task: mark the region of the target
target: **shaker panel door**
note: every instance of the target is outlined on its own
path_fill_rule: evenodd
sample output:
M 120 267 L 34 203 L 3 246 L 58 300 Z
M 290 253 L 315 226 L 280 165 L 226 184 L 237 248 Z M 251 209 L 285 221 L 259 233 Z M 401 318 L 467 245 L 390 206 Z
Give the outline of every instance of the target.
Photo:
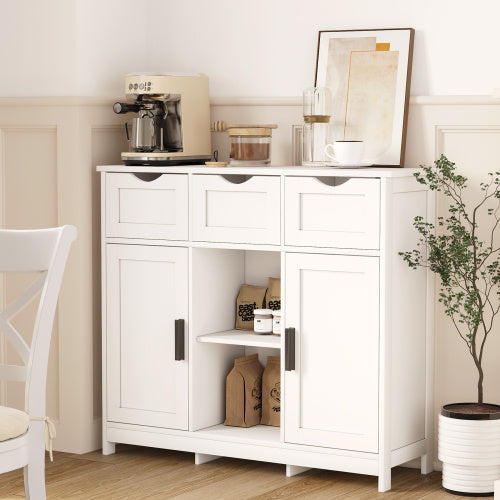
M 107 244 L 107 375 L 108 421 L 181 429 L 188 429 L 188 372 L 187 351 L 185 360 L 175 361 L 175 320 L 183 319 L 187 322 L 188 310 L 188 249 L 180 248 Z M 187 325 L 184 334 L 187 339 Z
M 379 280 L 379 259 L 375 257 L 297 254 L 287 253 L 286 258 L 286 304 L 285 308 L 286 328 L 295 328 L 295 370 L 285 372 L 284 407 L 286 442 L 367 452 L 378 452 Z

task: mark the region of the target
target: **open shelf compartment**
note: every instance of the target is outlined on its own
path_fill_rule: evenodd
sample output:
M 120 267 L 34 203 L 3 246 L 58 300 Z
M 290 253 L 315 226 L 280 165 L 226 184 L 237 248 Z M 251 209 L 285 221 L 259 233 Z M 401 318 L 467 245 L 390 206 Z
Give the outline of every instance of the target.
M 198 342 L 203 342 L 219 344 L 225 344 L 245 346 L 260 347 L 281 349 L 281 337 L 278 335 L 272 335 L 258 334 L 250 331 L 234 330 L 229 330 L 225 331 L 203 335 L 197 337 Z
M 246 330 L 236 330 L 236 300 L 242 284 L 267 287 L 269 277 L 281 278 L 282 252 L 278 251 L 217 248 L 193 248 L 191 256 L 191 275 L 194 279 L 191 288 L 189 338 L 190 348 L 189 353 L 191 401 L 190 406 L 190 428 L 204 437 L 214 436 L 218 439 L 225 439 L 243 442 L 260 441 L 268 443 L 280 440 L 280 428 L 261 426 L 246 428 L 223 426 L 226 415 L 226 377 L 233 367 L 236 358 L 257 354 L 261 364 L 265 367 L 269 356 L 280 356 L 282 340 L 278 335 L 262 335 Z

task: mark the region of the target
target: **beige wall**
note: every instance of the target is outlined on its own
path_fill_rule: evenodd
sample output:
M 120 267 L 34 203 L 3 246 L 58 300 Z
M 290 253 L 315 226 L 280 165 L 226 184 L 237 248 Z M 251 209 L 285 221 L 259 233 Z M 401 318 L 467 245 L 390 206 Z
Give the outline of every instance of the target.
M 396 27 L 412 27 L 416 30 L 411 94 L 415 95 L 444 94 L 488 94 L 500 85 L 500 66 L 494 59 L 498 45 L 498 22 L 500 7 L 498 0 L 467 1 L 439 0 L 404 1 L 392 0 L 357 0 L 353 3 L 342 0 L 255 0 L 251 2 L 228 0 L 184 0 L 180 1 L 134 0 L 3 0 L 0 21 L 0 59 L 2 63 L 1 96 L 84 95 L 113 97 L 123 95 L 123 75 L 136 71 L 163 71 L 202 72 L 210 75 L 211 96 L 298 95 L 314 82 L 318 30 L 366 29 Z
M 72 250 L 63 286 L 52 346 L 48 390 L 48 414 L 56 418 L 58 430 L 56 449 L 81 453 L 99 447 L 100 437 L 100 320 L 99 184 L 94 165 L 119 163 L 119 153 L 124 147 L 122 119 L 111 112 L 111 102 L 86 98 L 44 99 L 0 99 L 0 220 L 2 227 L 39 227 L 68 223 L 76 224 L 80 236 Z M 477 194 L 476 187 L 489 171 L 500 169 L 500 100 L 488 97 L 451 97 L 415 97 L 411 99 L 406 167 L 432 162 L 441 153 L 447 154 L 470 179 L 469 197 Z M 212 118 L 233 122 L 278 123 L 279 127 L 273 134 L 273 163 L 284 164 L 291 163 L 291 125 L 301 121 L 301 99 L 297 98 L 213 99 Z M 435 415 L 441 405 L 449 402 L 472 400 L 475 396 L 475 374 L 468 353 L 440 308 L 436 303 L 435 382 Z M 486 400 L 500 403 L 500 364 L 496 358 L 500 348 L 500 336 L 491 338 L 486 360 Z M 3 388 L 1 403 L 22 405 L 22 389 L 13 384 Z M 17 279 L 0 286 L 0 300 L 15 293 L 23 283 Z M 213 133 L 213 144 L 224 156 L 228 151 L 225 133 Z M 32 321 L 33 310 L 28 310 L 20 320 L 20 328 Z M 438 199 L 438 215 L 443 213 L 443 202 Z M 9 359 L 9 350 L 2 348 L 2 357 Z

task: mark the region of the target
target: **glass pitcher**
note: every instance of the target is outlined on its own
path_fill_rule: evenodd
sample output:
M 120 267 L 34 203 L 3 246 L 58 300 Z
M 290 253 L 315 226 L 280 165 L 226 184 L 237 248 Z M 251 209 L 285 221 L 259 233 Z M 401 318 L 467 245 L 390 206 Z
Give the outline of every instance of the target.
M 329 141 L 330 123 L 332 104 L 332 98 L 330 89 L 325 87 L 313 87 L 303 90 L 303 113 L 304 121 L 302 139 L 302 165 L 307 166 L 324 166 L 330 163 L 325 153 L 325 148 Z

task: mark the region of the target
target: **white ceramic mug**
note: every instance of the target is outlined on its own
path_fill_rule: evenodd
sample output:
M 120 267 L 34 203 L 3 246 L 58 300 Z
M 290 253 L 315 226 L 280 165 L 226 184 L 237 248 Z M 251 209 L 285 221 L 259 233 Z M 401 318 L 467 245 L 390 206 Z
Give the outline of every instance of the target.
M 330 158 L 340 165 L 354 165 L 358 164 L 362 161 L 364 153 L 365 145 L 363 141 L 336 141 L 332 144 L 327 144 L 325 148 L 325 154 Z

